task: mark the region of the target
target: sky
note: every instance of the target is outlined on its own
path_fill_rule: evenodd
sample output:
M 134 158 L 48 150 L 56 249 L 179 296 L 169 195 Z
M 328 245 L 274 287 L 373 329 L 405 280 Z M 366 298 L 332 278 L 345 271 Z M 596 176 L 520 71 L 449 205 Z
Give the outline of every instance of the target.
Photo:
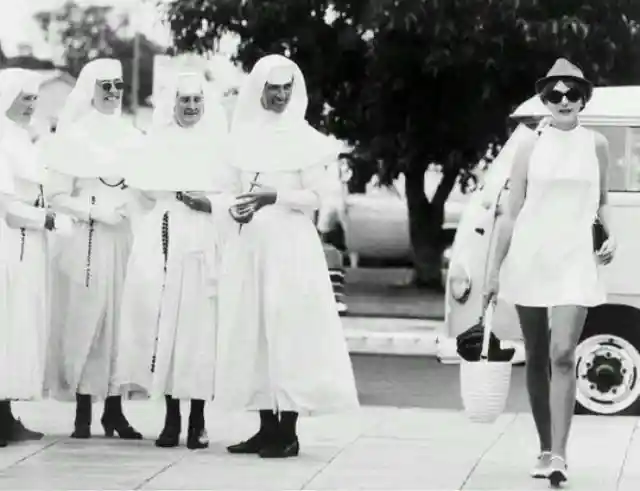
M 14 56 L 17 52 L 18 45 L 22 43 L 31 44 L 36 56 L 47 58 L 51 55 L 51 49 L 47 44 L 39 27 L 32 19 L 35 12 L 54 9 L 64 4 L 66 0 L 0 0 L 0 41 L 5 52 L 9 56 Z M 110 5 L 120 9 L 129 9 L 139 25 L 140 31 L 161 45 L 168 45 L 170 39 L 167 29 L 162 25 L 160 16 L 157 12 L 153 0 L 75 0 L 78 5 Z

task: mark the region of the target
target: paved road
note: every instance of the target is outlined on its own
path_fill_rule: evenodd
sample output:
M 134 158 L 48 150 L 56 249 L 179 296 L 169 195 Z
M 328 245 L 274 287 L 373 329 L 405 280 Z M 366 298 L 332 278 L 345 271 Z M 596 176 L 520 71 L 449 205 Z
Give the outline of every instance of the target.
M 361 316 L 390 317 L 400 318 L 404 317 L 415 318 L 444 319 L 444 297 L 442 293 L 417 288 L 410 284 L 411 270 L 406 268 L 358 268 L 346 270 L 346 300 L 351 314 Z
M 443 365 L 433 358 L 423 357 L 364 355 L 351 355 L 362 405 L 413 407 L 436 409 L 462 409 L 459 384 L 459 367 L 455 365 Z M 529 411 L 524 379 L 524 368 L 514 365 L 509 399 L 507 405 L 507 411 L 518 412 Z

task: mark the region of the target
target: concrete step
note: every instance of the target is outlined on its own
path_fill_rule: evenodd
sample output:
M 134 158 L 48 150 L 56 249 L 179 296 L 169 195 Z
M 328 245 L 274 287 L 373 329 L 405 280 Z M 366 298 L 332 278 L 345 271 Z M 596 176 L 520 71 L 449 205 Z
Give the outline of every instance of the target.
M 342 318 L 344 330 L 350 353 L 420 356 L 435 356 L 437 352 L 436 347 L 437 332 L 442 326 L 442 321 L 416 319 L 363 317 L 347 316 Z

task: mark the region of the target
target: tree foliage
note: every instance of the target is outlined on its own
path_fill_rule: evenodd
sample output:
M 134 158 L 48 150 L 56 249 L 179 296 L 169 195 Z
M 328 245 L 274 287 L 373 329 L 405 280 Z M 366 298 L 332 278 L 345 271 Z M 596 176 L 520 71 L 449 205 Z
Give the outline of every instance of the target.
M 422 276 L 437 274 L 436 253 L 448 239 L 441 232 L 444 204 L 458 177 L 467 177 L 489 146 L 502 142 L 508 133 L 508 115 L 519 103 L 532 95 L 534 81 L 545 74 L 558 56 L 565 56 L 578 64 L 597 85 L 628 84 L 640 81 L 640 2 L 620 0 L 324 0 L 172 0 L 168 2 L 169 20 L 177 51 L 208 51 L 224 33 L 234 33 L 241 39 L 237 59 L 247 70 L 263 54 L 275 52 L 289 54 L 300 66 L 306 76 L 310 95 L 309 121 L 356 145 L 356 162 L 374 162 L 383 183 L 390 183 L 400 172 L 405 173 L 411 236 L 416 254 L 429 249 L 418 262 L 431 263 Z M 443 178 L 431 201 L 424 195 L 423 178 L 426 168 L 435 162 L 443 167 Z
M 134 42 L 132 34 L 126 35 L 129 24 L 129 18 L 123 14 L 117 14 L 111 6 L 92 5 L 81 6 L 72 1 L 68 1 L 57 10 L 38 12 L 34 17 L 42 29 L 47 40 L 52 33 L 62 43 L 66 68 L 72 75 L 77 77 L 84 64 L 98 57 L 113 57 L 122 61 L 124 80 L 126 86 L 124 103 L 127 108 L 131 103 L 131 92 L 133 72 Z M 154 56 L 166 51 L 141 35 L 140 40 L 139 88 L 138 99 L 143 103 L 152 94 Z

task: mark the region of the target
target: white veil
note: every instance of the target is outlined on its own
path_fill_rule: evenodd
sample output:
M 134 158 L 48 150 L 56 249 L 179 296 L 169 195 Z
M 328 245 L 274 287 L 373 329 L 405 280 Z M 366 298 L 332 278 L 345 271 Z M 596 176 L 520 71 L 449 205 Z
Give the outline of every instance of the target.
M 9 170 L 14 176 L 38 183 L 42 183 L 44 176 L 43 171 L 38 161 L 38 157 L 35 146 L 32 144 L 27 130 L 19 127 L 6 117 L 6 113 L 21 92 L 37 94 L 42 80 L 41 76 L 34 71 L 18 68 L 8 68 L 0 71 L 0 159 L 3 161 L 1 165 Z
M 101 80 L 111 80 L 123 77 L 122 66 L 119 60 L 108 58 L 99 58 L 88 63 L 82 68 L 74 88 L 68 96 L 62 109 L 57 124 L 56 133 L 64 132 L 82 117 L 90 112 L 92 108 L 92 103 L 96 81 Z M 120 115 L 121 109 L 117 109 L 117 115 Z
M 255 65 L 241 87 L 232 119 L 231 130 L 231 137 L 233 165 L 238 168 L 252 172 L 287 171 L 301 170 L 317 164 L 336 160 L 342 148 L 336 141 L 312 128 L 305 120 L 308 98 L 305 80 L 300 68 L 291 60 L 281 55 L 273 54 L 261 58 Z M 288 76 L 293 82 L 291 97 L 285 110 L 279 114 L 263 109 L 261 99 L 265 85 L 276 72 L 282 81 Z
M 219 184 L 218 171 L 223 172 L 227 159 L 227 146 L 228 126 L 225 114 L 220 98 L 207 82 L 201 73 L 179 73 L 156 97 L 151 128 L 135 154 L 125 176 L 126 181 L 129 186 L 147 191 L 217 191 Z M 196 93 L 202 91 L 204 98 L 204 106 L 202 118 L 191 128 L 182 128 L 176 122 L 174 112 L 177 93 Z
M 122 77 L 122 65 L 117 59 L 101 58 L 92 61 L 83 67 L 75 86 L 67 98 L 63 107 L 58 121 L 56 133 L 46 140 L 42 150 L 49 169 L 68 175 L 81 178 L 122 178 L 124 161 L 130 150 L 142 135 L 121 117 L 121 107 L 112 114 L 104 114 L 93 108 L 93 98 L 95 91 L 95 85 L 98 80 L 111 80 Z

